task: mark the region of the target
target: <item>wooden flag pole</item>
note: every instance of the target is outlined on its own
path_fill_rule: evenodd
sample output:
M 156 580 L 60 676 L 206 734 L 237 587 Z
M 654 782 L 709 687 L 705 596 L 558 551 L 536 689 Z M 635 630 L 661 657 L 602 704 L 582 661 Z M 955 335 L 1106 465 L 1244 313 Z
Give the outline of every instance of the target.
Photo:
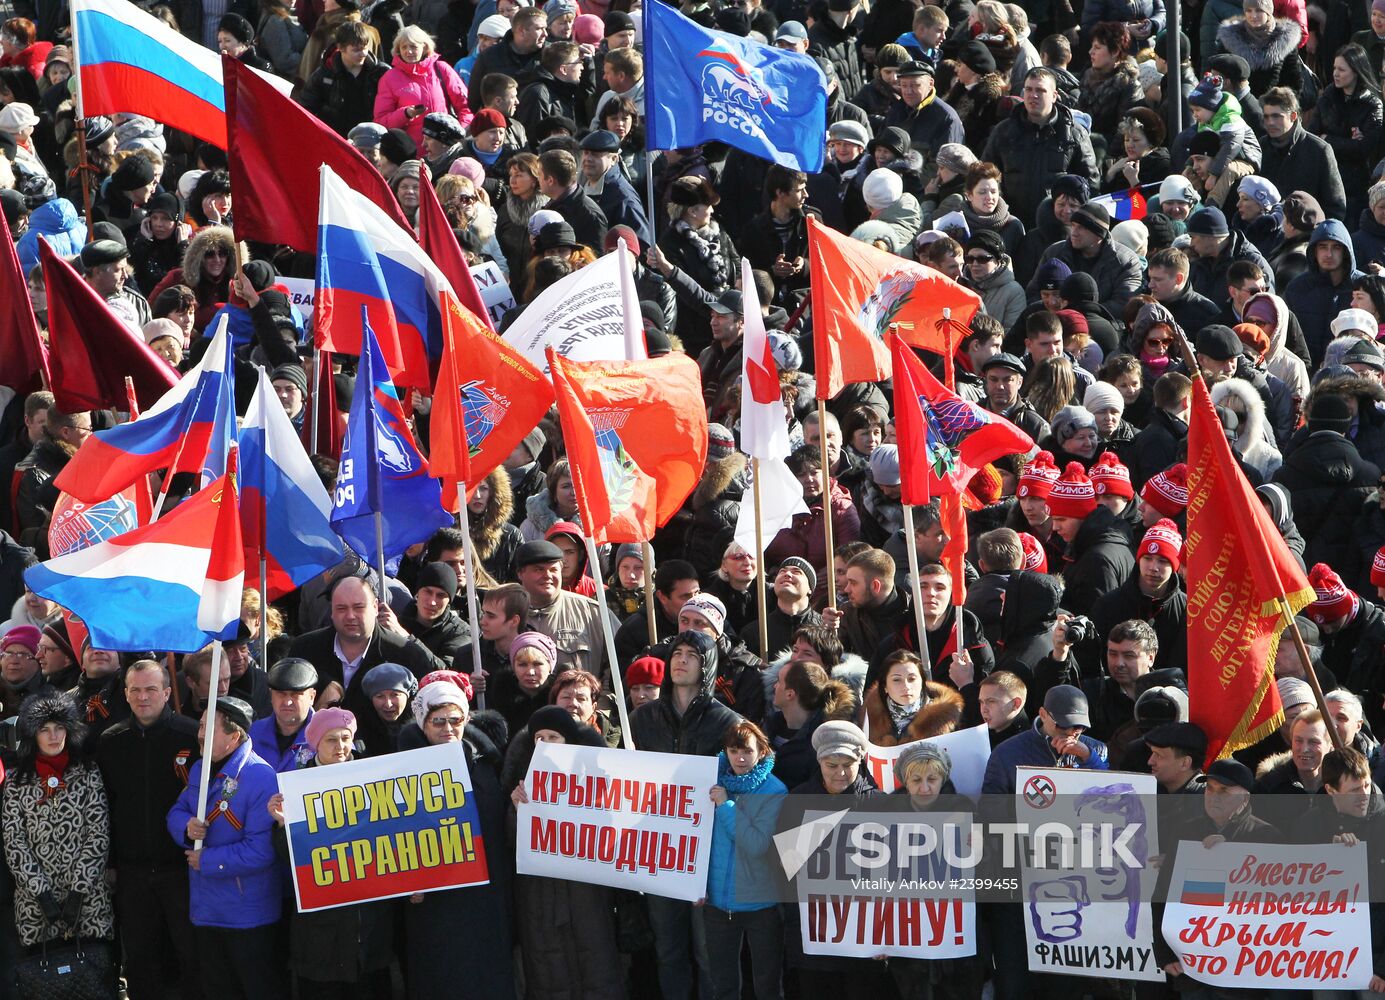
M 199 783 L 197 814 L 198 822 L 206 823 L 207 802 L 212 765 L 212 748 L 215 731 L 214 725 L 223 648 L 221 640 L 214 640 L 209 677 L 208 699 L 205 709 L 205 718 L 202 754 L 202 765 Z M 201 850 L 204 842 L 200 839 L 194 842 L 194 850 Z
M 1313 692 L 1318 708 L 1326 722 L 1326 727 L 1335 750 L 1341 751 L 1346 748 L 1328 709 L 1319 679 L 1313 667 L 1309 653 L 1289 604 L 1285 598 L 1279 597 L 1277 601 L 1288 632 L 1301 660 L 1307 680 Z
M 478 608 L 475 582 L 476 576 L 474 567 L 476 558 L 470 533 L 467 484 L 459 480 L 457 487 L 460 528 L 464 538 L 464 556 L 466 568 L 466 579 L 465 583 L 471 639 L 473 686 L 484 680 L 481 656 Z M 486 695 L 483 685 L 477 692 L 477 706 L 479 710 L 486 710 Z
M 644 583 L 643 587 L 649 639 L 648 645 L 653 646 L 659 642 L 657 626 L 657 611 L 655 603 L 655 589 L 654 578 L 655 570 L 654 553 L 650 541 L 643 541 L 641 545 L 642 560 L 644 564 Z M 618 564 L 615 569 L 618 576 L 619 570 Z
M 829 567 L 834 565 L 834 550 L 831 514 L 830 473 L 830 464 L 827 448 L 826 416 L 827 412 L 825 400 L 818 399 L 817 408 L 821 457 L 822 499 L 824 514 L 824 531 L 826 547 L 826 560 Z M 834 584 L 828 588 L 828 605 L 833 611 L 837 611 L 837 599 L 836 588 Z M 756 516 L 758 525 L 759 510 L 757 506 Z
M 760 468 L 760 459 L 756 456 L 752 461 L 752 474 L 755 527 L 757 604 L 758 608 L 758 630 L 760 657 L 763 663 L 769 663 L 767 627 L 767 597 L 765 584 L 763 528 L 762 523 Z M 828 512 L 830 522 L 830 503 L 824 507 Z M 829 548 L 829 566 L 831 561 Z
M 912 506 L 906 504 L 902 506 L 907 559 L 918 638 L 919 649 L 926 666 L 931 665 L 931 656 L 928 651 L 926 622 L 921 600 L 921 589 L 919 574 L 918 556 L 914 539 L 915 535 L 913 512 Z
M 622 672 L 617 659 L 607 603 L 603 574 L 599 571 L 600 563 L 596 545 L 592 538 L 584 534 L 583 538 L 590 566 L 598 568 L 593 574 L 597 591 L 598 615 L 600 619 L 620 724 L 624 746 L 628 749 L 636 749 L 631 731 Z

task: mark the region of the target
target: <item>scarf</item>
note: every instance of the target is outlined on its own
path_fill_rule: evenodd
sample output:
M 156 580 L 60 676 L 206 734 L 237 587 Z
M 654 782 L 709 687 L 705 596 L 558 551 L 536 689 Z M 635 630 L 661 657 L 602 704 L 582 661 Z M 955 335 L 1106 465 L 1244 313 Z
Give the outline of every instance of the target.
M 1266 46 L 1273 38 L 1276 33 L 1276 21 L 1272 15 L 1260 29 L 1253 28 L 1247 21 L 1242 20 L 1242 27 L 1249 39 L 1257 45 Z
M 891 726 L 895 737 L 901 736 L 918 713 L 926 703 L 925 697 L 921 695 L 919 699 L 907 705 L 902 706 L 895 702 L 886 693 L 884 699 L 890 718 Z
M 713 281 L 707 288 L 725 289 L 729 282 L 729 266 L 720 251 L 720 228 L 714 219 L 701 229 L 693 229 L 684 219 L 679 219 L 674 226 L 675 231 L 683 235 L 699 259 L 712 275 Z
M 1141 350 L 1140 359 L 1142 364 L 1156 377 L 1162 375 L 1173 363 L 1173 358 L 1167 355 L 1159 358 L 1147 356 L 1145 352 Z
M 722 751 L 718 757 L 718 784 L 725 788 L 730 795 L 736 795 L 756 792 L 771 774 L 774 762 L 773 754 L 768 754 L 762 759 L 746 775 L 736 775 L 731 770 L 726 752 Z
M 963 214 L 970 226 L 971 231 L 975 233 L 978 229 L 998 231 L 1009 221 L 1010 215 L 1006 201 L 1002 197 L 993 212 L 986 214 L 978 213 L 968 201 L 963 208 Z
M 43 789 L 44 799 L 52 797 L 56 792 L 65 787 L 63 778 L 69 763 L 69 753 L 65 750 L 59 754 L 51 756 L 39 755 L 35 761 L 35 770 Z

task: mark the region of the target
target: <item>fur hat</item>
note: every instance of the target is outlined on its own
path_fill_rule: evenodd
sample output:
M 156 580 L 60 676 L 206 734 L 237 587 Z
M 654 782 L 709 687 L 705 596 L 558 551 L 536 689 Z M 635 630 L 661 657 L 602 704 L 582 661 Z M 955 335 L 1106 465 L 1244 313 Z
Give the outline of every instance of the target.
M 1095 491 L 1091 480 L 1079 462 L 1070 462 L 1059 479 L 1054 485 L 1047 501 L 1052 516 L 1084 519 L 1096 509 Z
M 1048 499 L 1060 474 L 1055 464 L 1053 454 L 1047 451 L 1039 451 L 1025 467 L 1021 475 L 1016 493 L 1020 498 L 1031 497 Z
M 1173 518 L 1185 511 L 1188 501 L 1188 490 L 1186 484 L 1187 468 L 1185 464 L 1179 463 L 1170 468 L 1160 472 L 1147 481 L 1140 494 L 1142 500 L 1166 517 Z
M 685 176 L 676 179 L 670 187 L 668 195 L 669 204 L 688 207 L 699 205 L 716 206 L 722 200 L 708 179 L 698 176 Z
M 1133 500 L 1134 493 L 1130 477 L 1130 471 L 1113 452 L 1103 452 L 1089 473 L 1097 496 L 1115 496 Z
M 1172 564 L 1173 570 L 1177 572 L 1181 564 L 1183 541 L 1175 523 L 1171 519 L 1163 518 L 1148 529 L 1140 543 L 1138 555 L 1156 555 L 1164 557 Z
M 80 744 L 86 735 L 86 726 L 75 698 L 71 693 L 58 693 L 47 687 L 26 698 L 19 707 L 17 719 L 17 728 L 21 738 L 32 743 L 42 726 L 51 722 L 61 725 L 67 731 L 68 745 Z

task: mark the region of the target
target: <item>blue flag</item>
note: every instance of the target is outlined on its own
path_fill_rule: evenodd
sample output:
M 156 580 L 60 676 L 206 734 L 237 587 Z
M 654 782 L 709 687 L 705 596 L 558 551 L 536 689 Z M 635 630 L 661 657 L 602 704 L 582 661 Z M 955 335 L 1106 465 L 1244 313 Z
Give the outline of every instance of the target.
M 659 0 L 646 0 L 643 11 L 644 80 L 646 104 L 647 149 L 658 150 L 685 148 L 716 140 L 792 169 L 814 174 L 823 168 L 826 135 L 827 84 L 823 72 L 809 55 L 785 51 L 719 31 L 706 29 Z
M 438 528 L 452 526 L 454 518 L 442 508 L 440 483 L 429 475 L 428 465 L 417 449 L 397 390 L 391 380 L 375 336 L 362 309 L 362 351 L 342 453 L 331 520 L 334 529 L 353 550 L 372 566 L 378 564 L 375 513 L 380 512 L 386 573 L 410 545 L 426 541 Z

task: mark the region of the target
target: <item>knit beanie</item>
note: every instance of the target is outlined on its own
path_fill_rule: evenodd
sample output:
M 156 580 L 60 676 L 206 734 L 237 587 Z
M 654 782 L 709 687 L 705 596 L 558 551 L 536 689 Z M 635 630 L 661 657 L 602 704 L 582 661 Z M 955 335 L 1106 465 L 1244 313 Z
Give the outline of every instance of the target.
M 1042 543 L 1033 535 L 1027 532 L 1020 532 L 1019 537 L 1024 556 L 1022 569 L 1043 573 L 1047 573 L 1047 555 Z
M 438 560 L 425 565 L 419 570 L 416 582 L 416 591 L 426 586 L 440 589 L 447 593 L 450 601 L 456 599 L 458 588 L 458 581 L 457 574 L 451 566 Z
M 1096 494 L 1091 480 L 1079 462 L 1070 462 L 1056 483 L 1047 499 L 1048 506 L 1052 516 L 1084 519 L 1096 509 Z
M 1055 464 L 1053 454 L 1047 451 L 1039 451 L 1023 470 L 1016 492 L 1018 498 L 1030 497 L 1045 499 L 1049 497 L 1060 474 Z
M 1140 494 L 1142 500 L 1166 517 L 1173 518 L 1185 511 L 1188 501 L 1188 492 L 1186 484 L 1187 467 L 1184 463 L 1179 463 L 1157 474 L 1147 481 Z
M 1089 473 L 1096 496 L 1114 496 L 1133 500 L 1134 494 L 1129 470 L 1113 452 L 1103 452 Z
M 1385 587 L 1385 545 L 1375 553 L 1373 559 L 1370 574 L 1370 578 L 1372 585 L 1379 587 Z
M 683 604 L 683 610 L 697 613 L 707 620 L 719 636 L 723 634 L 727 612 L 724 604 L 714 595 L 707 593 L 699 593 Z
M 1068 405 L 1061 408 L 1053 417 L 1051 421 L 1051 429 L 1054 437 L 1060 444 L 1066 442 L 1083 429 L 1095 429 L 1095 419 L 1091 412 L 1083 407 Z
M 887 168 L 873 170 L 866 179 L 862 187 L 862 196 L 868 208 L 875 211 L 882 211 L 899 201 L 903 194 L 903 180 L 900 174 Z
M 817 574 L 810 562 L 800 556 L 792 556 L 783 560 L 780 564 L 779 569 L 790 567 L 798 569 L 805 577 L 810 591 L 815 590 L 817 583 Z
M 542 633 L 534 631 L 520 633 L 512 640 L 509 652 L 510 664 L 514 665 L 518 653 L 526 649 L 536 649 L 542 654 L 552 667 L 556 667 L 558 654 L 556 645 L 553 639 Z
M 1317 597 L 1306 609 L 1308 617 L 1319 625 L 1352 615 L 1360 600 L 1345 585 L 1338 574 L 1326 563 L 1316 563 L 1310 571 L 1308 577 Z
M 725 426 L 719 423 L 708 424 L 708 435 L 709 443 L 707 457 L 708 462 L 718 461 L 728 458 L 735 452 L 735 441 L 732 432 Z
M 1213 73 L 1207 73 L 1188 96 L 1188 104 L 1214 112 L 1219 108 L 1224 97 L 1223 82 L 1221 76 Z
M 1139 555 L 1155 555 L 1162 556 L 1170 562 L 1175 573 L 1180 569 L 1183 540 L 1176 525 L 1171 519 L 1163 518 L 1147 530 L 1140 544 Z
M 1110 383 L 1102 382 L 1095 382 L 1087 388 L 1083 398 L 1083 407 L 1094 415 L 1108 409 L 1114 409 L 1119 413 L 1123 413 L 1125 408 L 1124 399 L 1118 390 Z

